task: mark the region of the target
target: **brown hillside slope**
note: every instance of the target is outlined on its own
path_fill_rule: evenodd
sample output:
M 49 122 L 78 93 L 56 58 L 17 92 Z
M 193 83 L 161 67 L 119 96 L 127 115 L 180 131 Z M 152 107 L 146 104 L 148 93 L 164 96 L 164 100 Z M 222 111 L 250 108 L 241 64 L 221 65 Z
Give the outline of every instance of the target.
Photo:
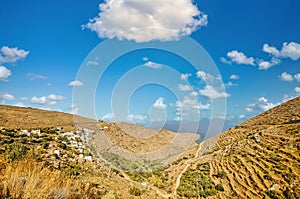
M 297 97 L 272 109 L 269 110 L 249 120 L 239 125 L 239 126 L 260 125 L 272 125 L 287 124 L 300 123 L 300 97 Z
M 22 129 L 32 129 L 50 127 L 64 127 L 65 130 L 76 130 L 75 128 L 73 115 L 65 113 L 53 111 L 49 111 L 32 108 L 26 107 L 18 107 L 12 106 L 0 105 L 0 127 L 15 129 L 19 128 Z M 81 118 L 82 120 L 89 121 L 89 119 Z
M 202 154 L 183 175 L 177 192 L 181 199 L 188 196 L 188 198 L 198 198 L 198 196 L 206 196 L 210 195 L 214 198 L 298 198 L 300 197 L 300 111 L 300 96 L 280 105 L 245 122 L 235 127 L 230 129 L 211 139 L 202 143 L 203 149 L 200 154 Z M 189 183 L 194 176 L 194 184 Z M 195 189 L 195 183 L 199 185 Z M 210 148 L 210 152 L 206 150 Z M 196 181 L 200 179 L 203 181 Z M 199 186 L 201 191 L 199 192 Z

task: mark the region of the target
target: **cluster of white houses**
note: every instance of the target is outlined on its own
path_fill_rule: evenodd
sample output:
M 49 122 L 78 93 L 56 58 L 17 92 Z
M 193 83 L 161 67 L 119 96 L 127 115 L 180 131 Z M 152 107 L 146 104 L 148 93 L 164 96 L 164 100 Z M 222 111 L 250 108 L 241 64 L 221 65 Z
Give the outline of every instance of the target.
M 84 150 L 88 150 L 90 152 L 89 148 L 85 148 L 87 147 L 82 143 L 87 143 L 89 140 L 90 134 L 95 132 L 95 131 L 85 128 L 84 128 L 80 131 L 76 131 L 75 133 L 72 131 L 68 132 L 60 133 L 60 131 L 62 128 L 58 127 L 56 132 L 61 134 L 60 135 L 65 137 L 68 138 L 70 146 L 77 149 L 76 150 L 79 152 L 79 159 L 83 159 L 88 161 L 92 161 L 93 160 L 92 156 L 84 156 L 83 154 Z M 30 130 L 21 130 L 21 133 L 25 134 L 29 137 L 30 137 L 34 134 L 40 136 L 41 136 L 41 130 L 39 129 L 28 131 Z M 60 151 L 59 149 L 55 149 L 52 154 L 57 154 L 55 155 L 60 156 Z M 62 141 L 62 143 L 67 145 L 68 144 L 66 141 Z

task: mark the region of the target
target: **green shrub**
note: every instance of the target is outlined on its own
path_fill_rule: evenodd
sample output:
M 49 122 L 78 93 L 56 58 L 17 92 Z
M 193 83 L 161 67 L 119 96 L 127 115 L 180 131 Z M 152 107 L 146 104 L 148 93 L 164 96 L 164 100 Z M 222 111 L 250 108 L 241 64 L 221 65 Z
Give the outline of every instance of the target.
M 11 162 L 22 159 L 27 153 L 29 149 L 24 144 L 18 143 L 13 143 L 13 144 L 6 146 L 5 149 L 4 158 L 9 162 Z
M 131 189 L 130 187 L 129 193 L 132 195 L 136 196 L 140 196 L 142 194 L 141 190 L 137 189 L 139 188 L 133 187 Z
M 65 175 L 68 176 L 77 176 L 79 175 L 81 170 L 81 166 L 73 162 L 71 162 L 68 168 L 65 169 Z
M 48 149 L 49 145 L 49 143 L 44 141 L 42 143 L 42 148 L 44 149 Z
M 292 193 L 291 192 L 289 188 L 286 188 L 284 192 L 283 193 L 284 197 L 287 199 L 293 199 L 294 198 Z
M 215 176 L 219 178 L 225 178 L 227 175 L 225 171 L 219 171 Z
M 224 192 L 223 191 L 225 190 L 222 184 L 217 184 L 215 187 L 216 190 Z
M 59 142 L 57 146 L 65 150 L 67 149 L 67 148 L 66 144 Z
M 266 192 L 266 196 L 267 194 L 270 198 L 275 199 L 280 199 L 281 198 L 279 194 L 274 190 L 267 190 Z

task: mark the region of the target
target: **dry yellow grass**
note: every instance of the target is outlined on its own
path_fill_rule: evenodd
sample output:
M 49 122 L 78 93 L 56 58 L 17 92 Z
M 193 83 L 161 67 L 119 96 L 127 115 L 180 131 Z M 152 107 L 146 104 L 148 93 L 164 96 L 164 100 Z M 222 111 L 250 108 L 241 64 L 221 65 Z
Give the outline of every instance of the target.
M 42 164 L 37 162 L 30 158 L 25 158 L 25 159 L 6 165 L 6 169 L 2 169 L 2 174 L 0 180 L 2 186 L 1 191 L 2 196 L 9 198 L 34 198 L 38 199 L 51 198 L 70 198 L 72 179 L 63 179 L 60 171 L 54 171 L 44 167 Z
M 65 131 L 72 131 L 76 130 L 74 119 L 75 116 L 77 119 L 84 123 L 85 122 L 87 123 L 93 120 L 81 117 L 70 114 L 54 111 L 49 111 L 26 107 L 18 107 L 12 106 L 0 105 L 0 127 L 15 129 L 33 129 L 49 127 L 63 127 Z

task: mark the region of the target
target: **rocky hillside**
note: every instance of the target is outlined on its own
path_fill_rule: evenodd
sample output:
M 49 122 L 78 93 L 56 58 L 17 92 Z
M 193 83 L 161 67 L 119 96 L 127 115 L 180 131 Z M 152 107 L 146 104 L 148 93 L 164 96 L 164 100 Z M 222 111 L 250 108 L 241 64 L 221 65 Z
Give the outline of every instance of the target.
M 178 195 L 184 198 L 197 198 L 199 194 L 203 196 L 210 196 L 214 198 L 226 198 L 230 197 L 239 198 L 300 198 L 300 96 L 253 118 L 239 125 L 224 132 L 218 136 L 202 143 L 203 148 L 202 153 L 189 169 L 184 174 L 184 178 L 181 178 L 181 183 L 178 189 Z M 194 183 L 190 183 L 190 179 L 196 176 Z M 206 179 L 206 184 L 202 181 L 197 179 Z M 201 191 L 198 191 L 199 186 Z
M 165 178 L 165 174 L 161 171 L 146 174 L 154 181 L 152 182 L 137 181 L 132 172 L 137 167 L 137 161 L 123 160 L 124 170 L 108 163 L 107 161 L 121 160 L 111 151 L 98 151 L 101 145 L 100 135 L 104 136 L 111 144 L 124 150 L 135 153 L 151 153 L 171 143 L 174 151 L 182 142 L 193 143 L 194 147 L 199 136 L 192 134 L 185 134 L 179 135 L 173 132 L 162 129 L 156 131 L 148 129 L 138 125 L 109 123 L 102 121 L 97 121 L 64 113 L 35 109 L 0 105 L 0 198 L 128 198 L 132 197 L 153 198 L 161 198 L 166 196 L 165 191 L 159 189 Z M 174 142 L 176 136 L 180 142 Z M 39 191 L 32 192 L 32 188 Z M 21 185 L 17 182 L 21 180 Z
M 85 118 L 75 125 L 71 115 L 61 114 L 62 119 L 57 119 L 59 113 L 55 112 L 51 113 L 37 110 L 25 109 L 2 106 L 0 111 L 1 117 L 1 126 L 20 129 L 2 129 L 1 133 L 0 190 L 2 198 L 52 198 L 58 197 L 63 198 L 300 198 L 300 96 L 255 117 L 208 140 L 199 144 L 194 143 L 171 162 L 159 169 L 146 172 L 136 172 L 140 165 L 144 166 L 149 163 L 122 159 L 115 151 L 105 147 L 107 143 L 102 140 L 106 140 L 126 152 L 138 154 L 149 154 L 166 145 L 171 147 L 167 154 L 180 148 L 180 144 L 192 142 L 199 137 L 189 134 L 178 134 L 162 129 L 156 131 L 150 130 L 140 126 L 134 125 L 89 120 Z M 28 164 L 30 168 L 36 168 L 21 158 L 25 150 L 38 157 L 33 160 L 44 167 L 38 169 L 42 179 L 54 176 L 44 188 L 42 180 L 34 185 L 28 183 L 33 176 L 24 176 L 23 166 Z M 42 190 L 47 194 L 40 197 L 29 192 L 13 192 L 13 190 L 25 190 L 33 187 L 37 190 Z M 42 126 L 40 134 L 28 136 L 22 129 L 26 127 L 33 129 Z M 111 162 L 115 162 L 121 167 L 111 167 L 103 158 Z M 17 116 L 33 118 L 27 124 L 25 119 L 16 118 Z M 57 188 L 56 184 L 66 184 L 63 190 Z M 54 117 L 50 120 L 46 119 L 39 122 L 45 116 Z M 65 129 L 69 129 L 73 131 L 70 135 Z M 18 193 L 24 195 L 16 195 L 12 197 L 12 193 Z M 6 114 L 15 111 L 14 115 Z M 14 180 L 17 172 L 18 180 Z M 36 115 L 40 119 L 35 119 Z

